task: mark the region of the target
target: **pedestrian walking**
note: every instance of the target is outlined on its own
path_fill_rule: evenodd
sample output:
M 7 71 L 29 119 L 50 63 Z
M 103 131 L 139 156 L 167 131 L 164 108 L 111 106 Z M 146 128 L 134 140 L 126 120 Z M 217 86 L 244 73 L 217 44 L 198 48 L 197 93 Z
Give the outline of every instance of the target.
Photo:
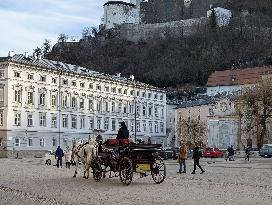
M 198 144 L 195 144 L 195 148 L 193 150 L 193 157 L 192 157 L 194 161 L 194 169 L 192 173 L 190 174 L 195 174 L 196 168 L 196 166 L 200 168 L 201 172 L 200 174 L 203 174 L 205 172 L 201 166 L 200 167 L 199 161 L 202 154 L 201 153 L 199 150 Z
M 64 152 L 64 156 L 66 168 L 67 168 L 71 169 L 70 168 L 71 163 L 72 151 L 69 147 L 70 146 L 67 146 Z
M 245 150 L 245 155 L 246 153 L 245 160 L 247 160 L 249 161 L 250 153 L 250 147 L 247 147 Z
M 186 161 L 188 156 L 187 152 L 188 154 L 188 151 L 187 147 L 185 143 L 182 143 L 179 149 L 179 151 L 178 162 L 180 166 L 178 174 L 179 173 L 186 173 Z M 182 170 L 182 166 L 184 167 L 183 172 Z
M 59 145 L 55 153 L 55 157 L 57 158 L 57 165 L 58 169 L 60 166 L 62 169 L 62 158 L 64 155 L 63 151 L 60 147 Z

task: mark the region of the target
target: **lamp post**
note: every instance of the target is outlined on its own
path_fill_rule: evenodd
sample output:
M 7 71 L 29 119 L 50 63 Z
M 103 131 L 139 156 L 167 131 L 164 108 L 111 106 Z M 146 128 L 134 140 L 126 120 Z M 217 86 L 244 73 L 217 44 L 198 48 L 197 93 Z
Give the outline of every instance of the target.
M 134 82 L 134 139 L 136 144 L 137 134 L 136 127 L 137 129 L 136 123 L 137 119 L 137 115 L 136 111 L 137 113 L 136 102 L 136 83 L 134 79 L 134 76 L 132 75 L 130 75 L 130 79 Z

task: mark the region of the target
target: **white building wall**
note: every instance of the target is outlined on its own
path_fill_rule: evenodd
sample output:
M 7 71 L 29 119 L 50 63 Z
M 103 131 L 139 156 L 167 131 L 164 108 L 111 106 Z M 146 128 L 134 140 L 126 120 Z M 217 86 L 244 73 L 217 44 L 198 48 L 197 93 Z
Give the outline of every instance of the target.
M 113 28 L 117 25 L 126 24 L 137 24 L 140 22 L 139 9 L 138 7 L 134 6 L 119 4 L 108 4 L 104 6 L 104 23 L 105 29 L 109 29 Z
M 3 113 L 4 121 L 2 126 L 0 126 L 0 138 L 7 140 L 7 150 L 41 150 L 56 149 L 52 145 L 53 137 L 57 141 L 56 145 L 66 146 L 65 141 L 70 145 L 73 139 L 85 139 L 90 136 L 95 136 L 99 133 L 95 131 L 97 128 L 97 119 L 101 117 L 101 133 L 104 138 L 116 137 L 119 127 L 120 121 L 126 121 L 131 135 L 135 132 L 131 130 L 131 123 L 134 122 L 134 106 L 130 114 L 129 104 L 134 105 L 134 96 L 131 91 L 139 91 L 139 96 L 136 96 L 136 105 L 140 105 L 140 114 L 136 116 L 140 124 L 140 131 L 137 132 L 137 138 L 146 138 L 151 136 L 153 143 L 160 143 L 165 140 L 166 132 L 166 96 L 165 92 L 146 86 L 136 85 L 129 82 L 125 84 L 118 80 L 82 76 L 78 74 L 69 72 L 64 72 L 61 76 L 61 84 L 64 78 L 68 80 L 68 85 L 61 85 L 61 94 L 68 93 L 68 103 L 67 108 L 61 107 L 60 120 L 61 127 L 59 129 L 59 117 L 58 106 L 51 107 L 51 92 L 55 92 L 57 98 L 56 103 L 58 105 L 59 82 L 58 81 L 59 76 L 56 71 L 17 64 L 13 64 L 1 66 L 0 62 L 0 71 L 5 71 L 5 77 L 0 79 L 0 85 L 4 86 L 4 105 L 0 107 Z M 27 89 L 33 86 L 34 105 L 27 104 Z M 44 106 L 39 105 L 39 95 L 44 88 L 46 96 Z M 46 126 L 40 126 L 39 112 L 46 113 Z M 15 102 L 15 89 L 20 89 L 22 93 L 21 103 Z M 68 119 L 68 128 L 62 128 L 62 115 L 67 113 Z M 57 118 L 57 128 L 51 128 L 51 114 L 55 114 Z M 77 129 L 71 128 L 71 119 L 72 115 L 77 115 Z M 27 113 L 33 113 L 33 126 L 27 126 Z M 16 126 L 14 118 L 16 112 L 21 113 L 20 126 Z M 71 108 L 71 99 L 73 96 L 77 97 L 77 109 Z M 98 99 L 102 99 L 102 112 L 97 111 L 96 107 Z M 80 116 L 85 116 L 85 127 L 80 130 Z M 84 109 L 79 109 L 79 97 L 84 97 Z M 94 110 L 89 110 L 88 99 L 93 99 Z M 105 131 L 104 124 L 105 118 L 109 118 L 109 128 Z M 33 139 L 33 146 L 27 146 L 29 137 Z M 117 113 L 118 103 L 122 103 L 122 111 Z M 46 76 L 46 82 L 40 82 L 40 75 Z M 93 128 L 90 129 L 89 122 L 89 118 L 93 118 Z M 41 147 L 39 143 L 42 137 L 45 141 L 45 146 Z M 115 130 L 112 130 L 112 119 L 116 120 Z M 33 80 L 27 79 L 28 73 L 33 73 Z M 21 76 L 18 78 L 14 77 L 14 71 L 19 72 Z M 115 102 L 115 112 L 111 112 L 112 102 Z M 20 138 L 20 145 L 15 147 L 15 140 Z M 150 116 L 148 114 L 148 106 L 152 107 L 152 112 Z M 106 111 L 104 102 L 108 102 L 109 111 Z M 143 130 L 143 123 L 145 120 L 147 127 L 146 131 Z M 146 105 L 146 114 L 143 116 L 143 105 Z M 155 123 L 158 122 L 158 131 L 155 133 Z M 80 82 L 85 83 L 85 88 L 80 88 Z M 96 85 L 101 85 L 101 91 L 96 90 Z M 158 116 L 155 116 L 155 107 L 158 107 Z M 149 121 L 153 126 L 151 133 L 149 129 Z M 127 112 L 124 114 L 124 105 L 127 104 Z M 116 88 L 116 93 L 111 92 L 111 88 Z M 78 86 L 72 86 L 72 81 L 76 82 Z M 52 83 L 52 78 L 56 78 L 56 83 Z M 93 84 L 93 89 L 89 88 L 89 83 Z M 109 87 L 109 91 L 105 91 L 105 87 Z M 123 94 L 126 89 L 128 94 Z M 148 93 L 151 93 L 151 97 L 148 97 Z M 160 126 L 163 123 L 163 131 Z M 119 88 L 122 92 L 118 93 Z M 146 93 L 144 97 L 142 93 Z

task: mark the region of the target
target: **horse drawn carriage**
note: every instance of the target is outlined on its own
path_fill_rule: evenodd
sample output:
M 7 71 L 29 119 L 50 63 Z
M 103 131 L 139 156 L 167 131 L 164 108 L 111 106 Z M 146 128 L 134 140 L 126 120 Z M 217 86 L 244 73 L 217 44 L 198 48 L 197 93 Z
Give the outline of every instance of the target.
M 166 176 L 166 167 L 163 159 L 158 155 L 162 148 L 160 144 L 137 144 L 131 143 L 127 140 L 108 139 L 102 146 L 100 143 L 100 149 L 98 149 L 96 156 L 93 157 L 92 165 L 93 173 L 93 177 L 95 181 L 99 181 L 105 177 L 107 172 L 113 173 L 114 176 L 119 176 L 120 180 L 123 184 L 128 185 L 131 183 L 134 173 L 140 174 L 140 177 L 147 177 L 150 173 L 155 183 L 159 184 L 163 182 Z

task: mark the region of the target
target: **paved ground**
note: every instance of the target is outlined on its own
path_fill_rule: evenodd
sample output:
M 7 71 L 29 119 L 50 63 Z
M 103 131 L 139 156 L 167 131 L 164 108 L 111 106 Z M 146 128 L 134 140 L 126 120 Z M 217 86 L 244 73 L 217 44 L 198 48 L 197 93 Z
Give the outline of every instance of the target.
M 144 178 L 134 177 L 131 186 L 126 186 L 122 185 L 118 178 L 110 179 L 104 179 L 100 182 L 96 182 L 92 179 L 83 179 L 81 174 L 76 178 L 72 178 L 73 170 L 69 170 L 64 168 L 58 169 L 52 166 L 45 166 L 40 159 L 0 159 L 0 204 L 22 205 L 51 204 L 125 204 L 192 204 L 207 205 L 229 204 L 234 205 L 239 204 L 253 204 L 272 205 L 272 159 L 254 159 L 249 162 L 239 159 L 233 162 L 226 162 L 222 159 L 202 159 L 201 163 L 206 171 L 203 175 L 199 175 L 199 169 L 196 175 L 191 175 L 192 167 L 192 161 L 188 159 L 188 174 L 177 174 L 177 164 L 171 160 L 167 160 L 167 177 L 165 182 L 159 185 L 155 184 L 152 180 L 151 176 Z

